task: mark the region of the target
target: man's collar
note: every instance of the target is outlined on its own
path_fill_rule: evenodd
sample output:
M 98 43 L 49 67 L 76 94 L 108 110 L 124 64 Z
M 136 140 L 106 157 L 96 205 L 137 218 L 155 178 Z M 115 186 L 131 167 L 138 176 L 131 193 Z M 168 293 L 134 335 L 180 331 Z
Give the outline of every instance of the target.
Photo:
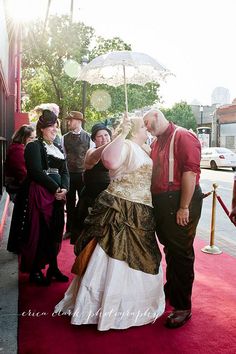
M 79 131 L 71 131 L 73 135 L 74 134 L 78 134 L 79 135 L 81 133 L 82 129 L 81 127 Z
M 166 130 L 165 130 L 161 135 L 157 136 L 159 142 L 161 139 L 161 141 L 165 140 L 168 136 L 172 134 L 172 133 L 175 129 L 175 124 L 173 122 L 169 122 L 169 123 Z
M 169 136 L 175 129 L 175 124 L 173 122 L 169 122 L 169 124 L 167 128 L 162 135 L 165 136 Z

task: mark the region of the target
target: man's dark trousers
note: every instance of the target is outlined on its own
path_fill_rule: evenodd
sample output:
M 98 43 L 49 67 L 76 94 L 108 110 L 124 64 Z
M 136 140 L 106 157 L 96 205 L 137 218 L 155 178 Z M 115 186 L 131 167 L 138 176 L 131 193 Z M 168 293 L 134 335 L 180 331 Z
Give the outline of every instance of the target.
M 193 244 L 196 232 L 196 228 L 201 214 L 202 202 L 202 197 L 203 195 L 200 187 L 196 187 L 189 208 L 189 223 L 185 226 L 181 226 L 176 223 L 176 214 L 180 204 L 180 191 L 170 191 L 158 194 L 153 196 L 154 213 L 156 222 L 156 231 L 160 243 L 164 245 L 164 252 L 165 252 L 167 268 L 166 273 L 166 281 L 165 290 L 166 294 L 169 298 L 170 303 L 176 310 L 184 310 L 191 309 L 191 301 L 192 289 L 194 278 L 194 253 Z

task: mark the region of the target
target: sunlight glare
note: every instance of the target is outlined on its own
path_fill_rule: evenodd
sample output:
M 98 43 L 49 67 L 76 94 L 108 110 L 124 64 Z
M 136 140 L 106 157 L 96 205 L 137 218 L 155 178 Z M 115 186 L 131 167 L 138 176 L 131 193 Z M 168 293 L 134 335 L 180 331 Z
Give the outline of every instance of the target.
M 66 74 L 72 78 L 77 78 L 81 70 L 81 66 L 74 60 L 70 59 L 66 61 L 64 65 L 64 70 Z
M 32 5 L 32 0 L 8 0 L 7 5 L 10 17 L 15 21 L 20 23 L 33 21 L 37 18 L 44 18 L 44 17 L 46 13 L 46 6 L 42 6 L 42 2 L 38 1 L 34 1 Z
M 92 106 L 98 111 L 105 111 L 110 107 L 112 102 L 110 94 L 106 91 L 101 89 L 99 90 L 100 89 L 96 90 L 92 93 L 90 101 Z

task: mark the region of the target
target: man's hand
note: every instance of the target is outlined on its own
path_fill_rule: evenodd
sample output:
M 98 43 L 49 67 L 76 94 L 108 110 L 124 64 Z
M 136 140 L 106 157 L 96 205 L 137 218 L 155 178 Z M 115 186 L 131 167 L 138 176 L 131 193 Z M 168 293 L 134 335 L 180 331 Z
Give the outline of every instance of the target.
M 189 208 L 179 208 L 179 210 L 177 212 L 176 217 L 176 221 L 178 225 L 185 226 L 188 224 L 189 220 Z

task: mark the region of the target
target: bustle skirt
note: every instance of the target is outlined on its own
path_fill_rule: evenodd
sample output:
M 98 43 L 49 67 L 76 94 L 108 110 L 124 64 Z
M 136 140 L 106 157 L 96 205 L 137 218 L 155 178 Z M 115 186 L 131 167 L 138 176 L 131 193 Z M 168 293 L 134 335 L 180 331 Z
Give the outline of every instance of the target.
M 77 274 L 70 285 L 63 298 L 55 308 L 55 312 L 71 315 L 71 323 L 76 325 L 85 324 L 98 324 L 98 330 L 107 330 L 111 328 L 122 329 L 132 326 L 137 326 L 153 322 L 164 312 L 165 304 L 162 269 L 160 265 L 161 256 L 154 232 L 155 226 L 151 207 L 119 198 L 104 191 L 98 197 L 91 213 L 86 219 L 86 226 L 76 245 L 77 258 L 75 262 L 73 271 Z

